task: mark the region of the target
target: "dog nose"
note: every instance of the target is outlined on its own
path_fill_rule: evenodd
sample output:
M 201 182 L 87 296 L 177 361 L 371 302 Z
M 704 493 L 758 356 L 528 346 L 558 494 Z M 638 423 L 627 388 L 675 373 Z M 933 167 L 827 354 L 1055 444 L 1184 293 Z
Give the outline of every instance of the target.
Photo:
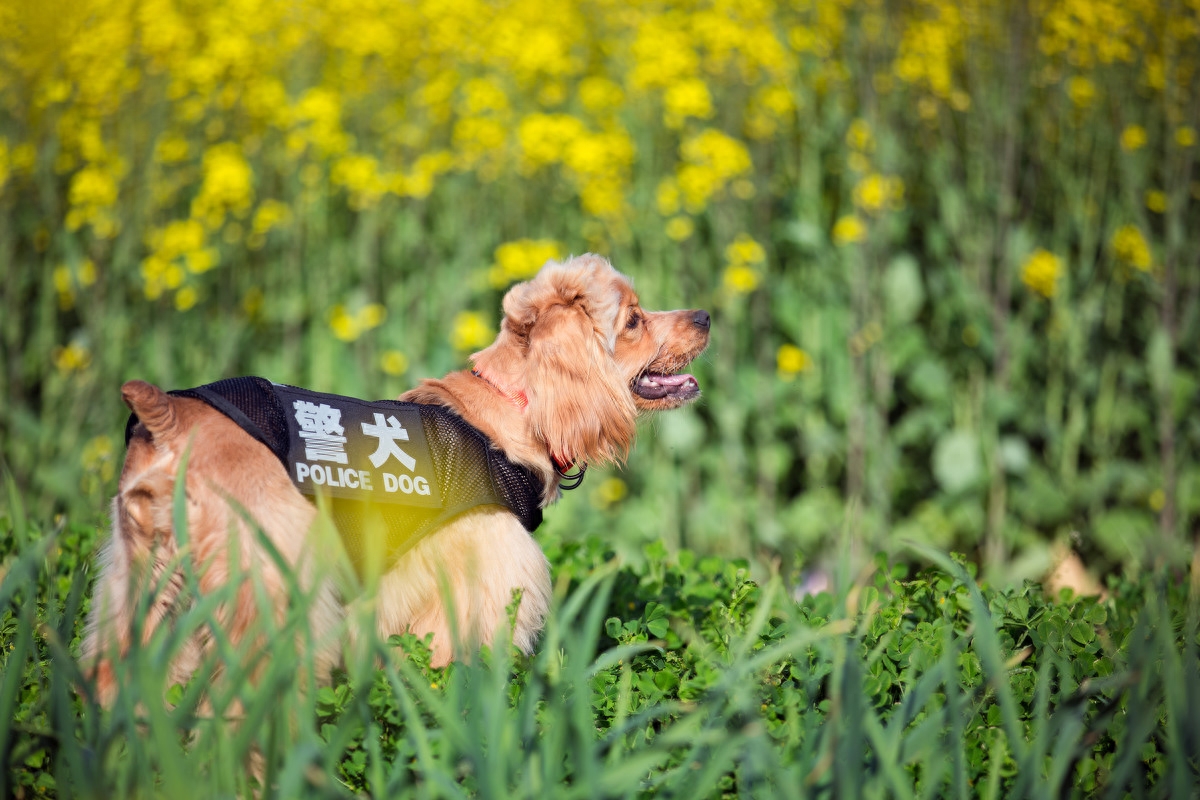
M 698 327 L 704 329 L 709 329 L 711 320 L 709 313 L 704 310 L 697 310 L 693 316 L 693 323 Z

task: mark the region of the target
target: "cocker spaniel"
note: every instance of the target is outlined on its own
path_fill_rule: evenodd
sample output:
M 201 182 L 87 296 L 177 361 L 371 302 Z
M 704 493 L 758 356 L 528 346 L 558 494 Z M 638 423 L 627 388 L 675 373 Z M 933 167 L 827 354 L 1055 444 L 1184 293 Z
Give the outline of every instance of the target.
M 247 433 L 246 427 L 189 392 L 167 394 L 149 383 L 132 380 L 121 389 L 132 414 L 127 455 L 112 509 L 112 533 L 101 550 L 99 575 L 83 649 L 103 701 L 115 692 L 113 661 L 127 652 L 136 630 L 146 639 L 178 611 L 186 567 L 194 572 L 200 594 L 223 589 L 236 599 L 217 612 L 229 642 L 248 644 L 265 606 L 282 618 L 289 601 L 289 586 L 302 585 L 315 596 L 309 611 L 313 641 L 335 640 L 346 604 L 322 570 L 311 532 L 318 514 L 267 439 Z M 530 479 L 538 509 L 556 500 L 571 469 L 623 460 L 633 442 L 636 420 L 642 412 L 677 408 L 700 396 L 697 380 L 679 372 L 708 346 L 711 318 L 703 310 L 644 311 L 629 280 L 598 255 L 585 255 L 560 263 L 551 261 L 530 281 L 515 285 L 503 299 L 504 320 L 495 342 L 472 356 L 474 367 L 425 382 L 401 396 L 401 402 L 446 408 L 486 438 L 490 450 Z M 375 625 L 382 636 L 407 632 L 432 636 L 433 663 L 443 665 L 467 648 L 490 642 L 505 624 L 515 591 L 520 593 L 512 642 L 527 654 L 533 649 L 551 604 L 550 566 L 524 521 L 502 502 L 485 502 L 438 523 L 382 566 L 374 580 Z M 184 682 L 204 660 L 210 637 L 194 634 L 171 663 L 169 679 Z M 186 450 L 187 549 L 183 549 L 173 526 L 173 487 Z M 370 483 L 369 470 L 337 473 L 319 465 L 297 469 L 329 481 Z M 335 665 L 339 648 L 330 645 L 317 654 L 318 671 Z M 334 436 L 341 428 L 307 429 L 299 436 Z M 376 431 L 399 421 L 375 413 Z M 265 554 L 260 536 L 265 536 L 281 558 Z M 138 602 L 150 590 L 153 602 Z

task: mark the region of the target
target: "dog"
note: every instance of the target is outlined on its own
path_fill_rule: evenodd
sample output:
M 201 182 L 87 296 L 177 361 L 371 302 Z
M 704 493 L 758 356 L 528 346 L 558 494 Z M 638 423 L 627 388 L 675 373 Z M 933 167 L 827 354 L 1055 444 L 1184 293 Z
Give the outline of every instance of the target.
M 218 611 L 219 623 L 228 642 L 246 644 L 265 608 L 282 619 L 296 584 L 312 593 L 308 624 L 314 641 L 328 641 L 346 616 L 346 602 L 320 569 L 311 531 L 319 513 L 264 444 L 202 400 L 168 394 L 149 383 L 134 380 L 122 386 L 123 399 L 136 417 L 111 514 L 111 534 L 100 551 L 98 577 L 82 652 L 103 703 L 116 693 L 115 661 L 127 653 L 136 630 L 145 640 L 173 617 L 185 585 L 184 568 L 193 570 L 200 594 L 226 590 L 234 599 Z M 474 368 L 423 381 L 399 400 L 448 408 L 480 432 L 507 460 L 523 468 L 541 484 L 540 507 L 557 500 L 571 468 L 623 462 L 634 440 L 636 420 L 642 413 L 681 407 L 701 395 L 695 377 L 680 372 L 709 345 L 710 318 L 706 310 L 645 311 L 629 280 L 602 257 L 590 254 L 546 264 L 532 280 L 512 286 L 503 299 L 504 320 L 494 343 L 471 356 Z M 550 565 L 534 538 L 508 507 L 489 503 L 462 513 L 421 538 L 381 572 L 374 588 L 374 624 L 382 637 L 409 632 L 423 638 L 432 633 L 432 663 L 438 667 L 492 640 L 507 624 L 514 593 L 520 593 L 511 635 L 515 647 L 532 652 L 551 605 Z M 169 681 L 183 683 L 198 669 L 211 646 L 211 635 L 196 634 L 187 641 L 170 666 Z M 173 488 L 186 450 L 187 549 L 180 550 L 173 524 Z M 326 674 L 337 664 L 338 648 L 326 645 L 316 655 L 316 669 Z M 259 536 L 265 536 L 279 556 L 267 557 Z M 157 592 L 150 603 L 138 598 L 147 590 Z

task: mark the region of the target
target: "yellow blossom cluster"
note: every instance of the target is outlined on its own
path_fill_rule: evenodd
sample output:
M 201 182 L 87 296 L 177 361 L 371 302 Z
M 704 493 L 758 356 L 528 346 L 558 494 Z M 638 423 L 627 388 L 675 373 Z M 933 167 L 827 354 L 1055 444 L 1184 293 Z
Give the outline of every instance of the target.
M 626 497 L 629 489 L 623 480 L 615 476 L 610 476 L 601 481 L 591 493 L 590 498 L 592 506 L 603 510 L 614 506 Z
M 451 342 L 455 349 L 462 352 L 468 352 L 484 347 L 492 342 L 495 336 L 495 331 L 486 321 L 483 315 L 475 312 L 464 311 L 457 314 L 452 325 Z
M 745 294 L 755 290 L 759 284 L 759 270 L 766 260 L 766 255 L 762 246 L 746 234 L 740 234 L 725 250 L 727 265 L 723 274 L 723 285 L 728 292 L 734 295 Z
M 501 244 L 494 252 L 494 263 L 488 272 L 489 284 L 495 288 L 504 288 L 517 281 L 526 280 L 534 276 L 547 261 L 563 257 L 563 248 L 559 243 L 552 240 L 538 240 L 523 239 Z
M 785 343 L 777 349 L 777 374 L 783 381 L 793 381 L 797 375 L 812 369 L 813 365 L 812 359 L 806 351 L 794 345 Z
M 757 196 L 782 197 L 798 144 L 815 139 L 813 117 L 867 87 L 879 95 L 905 91 L 921 119 L 972 110 L 971 55 L 981 42 L 1007 54 L 1011 19 L 1030 26 L 1036 87 L 1056 86 L 1081 114 L 1105 108 L 1107 85 L 1096 70 L 1124 64 L 1167 102 L 1164 143 L 1186 149 L 1194 145 L 1200 6 L 1192 0 L 1168 8 L 1151 0 L 1032 0 L 1028 14 L 1010 15 L 994 0 L 919 0 L 893 7 L 875 0 L 703 0 L 621 5 L 608 0 L 412 0 L 298 0 L 283 4 L 269 0 L 84 0 L 62 5 L 17 0 L 0 5 L 0 185 L 8 197 L 54 195 L 46 205 L 61 215 L 47 226 L 76 237 L 48 263 L 72 265 L 53 276 L 60 307 L 77 307 L 90 284 L 80 266 L 85 252 L 103 279 L 128 279 L 147 298 L 185 310 L 216 296 L 210 271 L 254 260 L 330 197 L 353 214 L 423 202 L 459 178 L 503 188 L 515 182 L 546 187 L 546 196 L 571 204 L 578 233 L 590 242 L 621 241 L 648 202 L 660 213 L 654 224 L 674 243 L 694 238 L 702 215 L 733 219 Z M 853 203 L 833 224 L 832 241 L 840 246 L 863 240 L 874 217 L 903 206 L 906 188 L 865 119 L 854 119 L 845 133 Z M 1133 118 L 1114 131 L 1126 153 L 1147 148 L 1149 121 Z M 339 337 L 351 342 L 372 327 L 344 308 L 329 319 Z M 528 273 L 498 253 L 488 281 L 497 288 Z M 1148 209 L 1163 214 L 1167 195 L 1155 188 L 1144 195 Z M 751 285 L 745 263 L 732 272 L 734 288 Z M 867 52 L 874 72 L 862 75 L 857 57 Z M 131 274 L 110 267 L 119 253 Z
M 339 304 L 332 308 L 329 315 L 329 323 L 331 331 L 340 341 L 349 342 L 357 340 L 363 333 L 379 326 L 386 318 L 387 312 L 385 307 L 378 303 L 369 303 L 352 312 L 347 309 L 345 305 Z
M 893 65 L 893 72 L 900 80 L 923 89 L 940 99 L 949 102 L 956 110 L 965 111 L 970 105 L 970 97 L 960 86 L 961 81 L 956 74 L 962 59 L 967 22 L 963 16 L 960 3 L 943 0 L 922 0 L 916 4 L 917 12 L 904 30 Z
M 1052 298 L 1056 293 L 1058 280 L 1062 270 L 1062 263 L 1059 257 L 1043 249 L 1036 249 L 1026 260 L 1022 267 L 1021 274 L 1021 280 L 1029 289 L 1046 298 Z
M 1112 251 L 1119 261 L 1140 271 L 1144 272 L 1149 271 L 1152 265 L 1152 257 L 1149 245 L 1140 229 L 1134 225 L 1124 225 L 1116 230 L 1111 239 Z
M 844 215 L 835 222 L 832 231 L 832 238 L 835 244 L 842 245 L 859 242 L 866 238 L 866 227 L 860 218 L 854 215 Z
M 904 190 L 904 183 L 899 177 L 872 173 L 863 177 L 855 187 L 853 192 L 855 205 L 872 215 L 888 209 L 895 209 L 903 206 Z

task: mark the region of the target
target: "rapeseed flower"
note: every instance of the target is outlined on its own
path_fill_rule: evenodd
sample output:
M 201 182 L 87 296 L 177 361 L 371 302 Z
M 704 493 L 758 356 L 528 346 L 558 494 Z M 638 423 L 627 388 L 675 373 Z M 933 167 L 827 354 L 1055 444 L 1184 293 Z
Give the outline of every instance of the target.
M 695 227 L 693 220 L 689 217 L 685 215 L 681 215 L 670 218 L 665 227 L 665 232 L 668 237 L 674 241 L 683 241 L 687 239 L 694 233 Z
M 203 156 L 203 177 L 199 193 L 192 203 L 192 217 L 205 223 L 210 230 L 218 228 L 230 212 L 240 215 L 247 211 L 253 198 L 252 171 L 238 144 L 227 142 L 209 148 Z
M 606 509 L 618 503 L 628 495 L 628 488 L 624 481 L 618 477 L 610 476 L 599 483 L 592 493 L 590 498 L 593 506 L 600 509 Z
M 394 349 L 384 350 L 380 357 L 380 367 L 384 373 L 393 376 L 398 376 L 403 374 L 408 370 L 409 362 L 407 356 L 402 352 Z
M 868 213 L 877 213 L 887 208 L 897 208 L 903 203 L 904 185 L 898 177 L 872 173 L 861 179 L 854 189 L 854 201 L 857 206 Z
M 732 294 L 744 294 L 755 290 L 759 283 L 758 267 L 765 262 L 765 251 L 759 243 L 747 235 L 741 234 L 725 250 L 727 265 L 723 275 L 723 285 Z
M 1135 124 L 1130 124 L 1125 127 L 1121 134 L 1120 141 L 1122 149 L 1128 152 L 1133 152 L 1143 147 L 1147 142 L 1147 135 L 1145 130 L 1142 126 Z
M 452 324 L 451 343 L 454 348 L 461 352 L 467 352 L 484 347 L 491 343 L 495 336 L 495 331 L 487 324 L 483 315 L 476 312 L 463 311 L 457 314 Z
M 685 163 L 678 169 L 676 179 L 687 209 L 693 213 L 698 213 L 704 209 L 711 198 L 720 191 L 733 179 L 751 172 L 752 164 L 748 150 L 742 143 L 711 127 L 697 135 L 684 140 L 680 148 Z
M 199 298 L 197 290 L 191 286 L 184 286 L 177 291 L 174 298 L 174 303 L 177 310 L 182 312 L 190 309 L 194 307 Z
M 690 78 L 670 84 L 664 92 L 664 123 L 669 128 L 677 129 L 682 127 L 688 118 L 709 119 L 714 115 L 712 96 L 707 85 L 701 78 Z
M 798 375 L 812 369 L 813 363 L 808 353 L 795 345 L 785 343 L 777 349 L 777 373 L 780 378 L 786 381 L 791 381 Z
M 1038 249 L 1027 258 L 1022 268 L 1021 275 L 1022 282 L 1030 289 L 1048 299 L 1053 297 L 1057 290 L 1057 283 L 1062 270 L 1062 262 L 1057 256 L 1043 249 Z
M 1110 242 L 1114 255 L 1122 262 L 1140 271 L 1145 272 L 1149 271 L 1152 265 L 1152 258 L 1150 248 L 1140 229 L 1134 225 L 1124 225 L 1115 231 Z
M 494 263 L 488 272 L 489 283 L 493 288 L 502 289 L 517 281 L 526 280 L 533 277 L 548 261 L 560 258 L 563 252 L 562 246 L 556 241 L 543 239 L 539 240 L 521 239 L 501 245 L 494 250 Z
M 839 218 L 833 226 L 832 237 L 835 244 L 841 245 L 859 242 L 866 238 L 866 227 L 860 219 L 853 215 L 846 215 Z
M 329 320 L 330 329 L 338 340 L 346 342 L 352 342 L 360 338 L 362 334 L 380 325 L 386 317 L 386 308 L 380 303 L 371 303 L 363 306 L 356 312 L 352 313 L 342 304 L 335 305 L 330 311 Z
M 64 347 L 56 347 L 52 353 L 52 359 L 56 367 L 60 372 L 67 373 L 81 371 L 87 368 L 91 362 L 91 354 L 85 346 L 74 342 Z

